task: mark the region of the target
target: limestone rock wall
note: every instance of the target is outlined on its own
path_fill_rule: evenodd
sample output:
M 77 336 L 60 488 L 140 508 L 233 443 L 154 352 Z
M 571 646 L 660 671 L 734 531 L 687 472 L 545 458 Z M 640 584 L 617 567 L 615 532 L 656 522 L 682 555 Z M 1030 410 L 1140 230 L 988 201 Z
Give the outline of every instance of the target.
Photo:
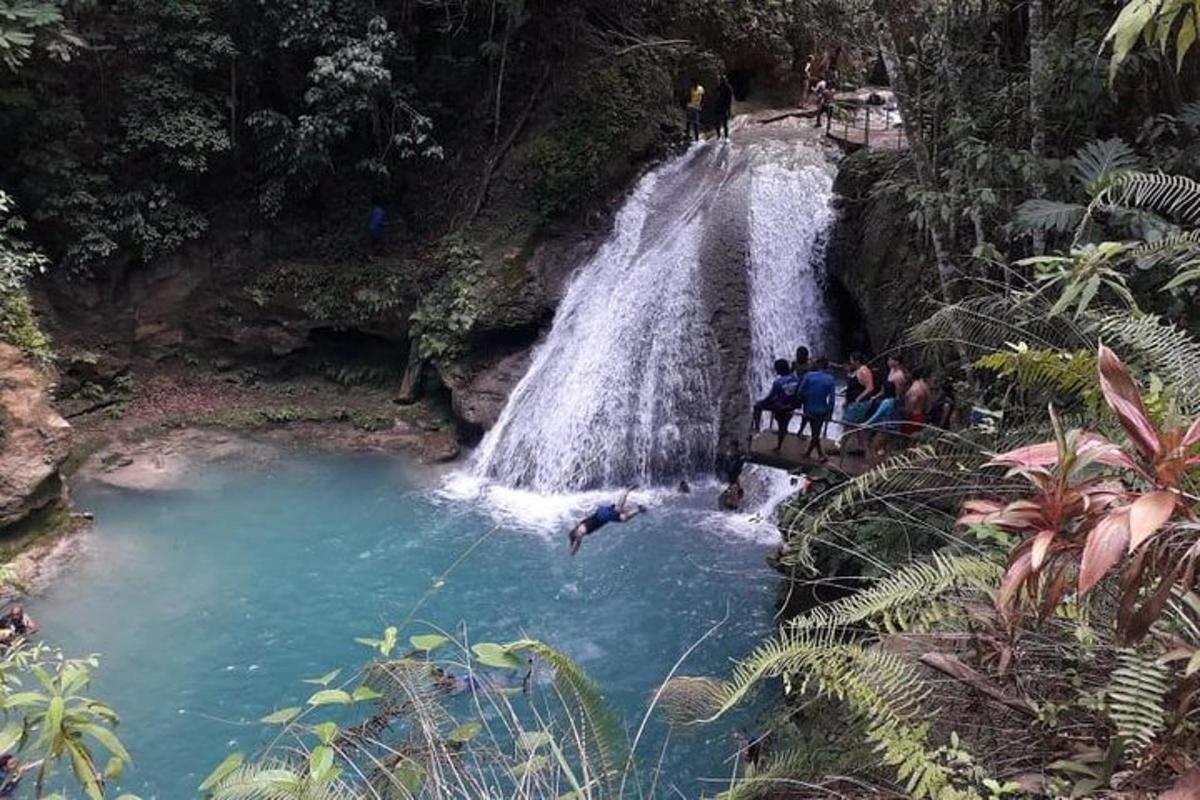
M 0 532 L 22 521 L 35 512 L 65 499 L 65 489 L 59 470 L 69 454 L 71 443 L 71 427 L 51 406 L 52 375 L 15 347 L 0 343 Z
M 860 151 L 842 160 L 834 186 L 839 205 L 839 219 L 828 250 L 829 274 L 837 280 L 855 305 L 873 351 L 881 353 L 899 344 L 906 330 L 934 309 L 931 300 L 938 292 L 936 268 L 908 217 L 908 202 L 899 192 L 881 191 L 881 183 L 893 175 L 901 174 L 909 168 L 902 154 L 886 151 Z

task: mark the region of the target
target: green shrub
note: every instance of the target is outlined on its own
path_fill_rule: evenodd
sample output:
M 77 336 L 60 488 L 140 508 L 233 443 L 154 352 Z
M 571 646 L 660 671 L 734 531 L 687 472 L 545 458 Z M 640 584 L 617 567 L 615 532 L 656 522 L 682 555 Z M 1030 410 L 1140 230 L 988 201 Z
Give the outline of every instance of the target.
M 52 356 L 49 339 L 39 328 L 27 293 L 22 288 L 0 295 L 0 340 L 36 357 L 40 362 L 49 362 Z

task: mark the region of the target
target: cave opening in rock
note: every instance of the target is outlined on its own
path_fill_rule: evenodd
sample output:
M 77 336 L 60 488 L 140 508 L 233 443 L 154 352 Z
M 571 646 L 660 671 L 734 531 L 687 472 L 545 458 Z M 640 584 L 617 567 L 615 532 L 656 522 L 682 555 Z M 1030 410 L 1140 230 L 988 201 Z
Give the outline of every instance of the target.
M 736 100 L 741 102 L 749 99 L 756 70 L 752 68 L 743 68 L 739 69 L 730 69 L 727 74 Z
M 296 366 L 303 371 L 316 372 L 331 381 L 346 386 L 364 385 L 382 387 L 399 385 L 407 361 L 408 345 L 383 336 L 354 328 L 318 327 L 309 332 L 309 347 L 301 356 Z

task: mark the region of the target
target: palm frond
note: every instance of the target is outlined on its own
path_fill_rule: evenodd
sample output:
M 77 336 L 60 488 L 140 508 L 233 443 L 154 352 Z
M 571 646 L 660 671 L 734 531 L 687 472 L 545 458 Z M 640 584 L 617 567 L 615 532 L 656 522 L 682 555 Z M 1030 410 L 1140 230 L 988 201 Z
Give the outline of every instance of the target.
M 1085 189 L 1089 196 L 1093 196 L 1113 183 L 1120 175 L 1138 169 L 1141 165 L 1141 160 L 1137 153 L 1122 139 L 1116 137 L 1105 140 L 1091 140 L 1077 150 L 1072 161 L 1072 175 Z
M 1200 228 L 1163 237 L 1154 241 L 1144 243 L 1136 247 L 1130 252 L 1131 256 L 1149 267 L 1168 261 L 1183 260 L 1200 257 Z
M 1082 221 L 1087 211 L 1086 207 L 1081 204 L 1041 198 L 1030 198 L 1016 208 L 1014 220 L 1017 227 L 1022 230 L 1041 230 L 1062 233 L 1068 233 L 1075 230 Z

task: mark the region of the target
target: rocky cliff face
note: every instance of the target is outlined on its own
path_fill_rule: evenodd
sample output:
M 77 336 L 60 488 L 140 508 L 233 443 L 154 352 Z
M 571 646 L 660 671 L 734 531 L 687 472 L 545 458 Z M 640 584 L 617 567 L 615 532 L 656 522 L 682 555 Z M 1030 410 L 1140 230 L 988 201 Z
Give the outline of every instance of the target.
M 71 443 L 71 426 L 53 409 L 50 399 L 53 377 L 15 347 L 0 343 L 0 533 L 24 520 L 34 513 L 65 499 L 65 488 L 58 470 L 69 455 Z
M 828 251 L 829 271 L 839 282 L 855 305 L 873 350 L 878 353 L 898 345 L 905 331 L 931 311 L 930 298 L 937 295 L 936 272 L 908 218 L 909 206 L 900 192 L 881 190 L 880 182 L 909 168 L 902 154 L 884 151 L 859 151 L 841 161 L 834 188 L 840 207 L 840 216 Z

